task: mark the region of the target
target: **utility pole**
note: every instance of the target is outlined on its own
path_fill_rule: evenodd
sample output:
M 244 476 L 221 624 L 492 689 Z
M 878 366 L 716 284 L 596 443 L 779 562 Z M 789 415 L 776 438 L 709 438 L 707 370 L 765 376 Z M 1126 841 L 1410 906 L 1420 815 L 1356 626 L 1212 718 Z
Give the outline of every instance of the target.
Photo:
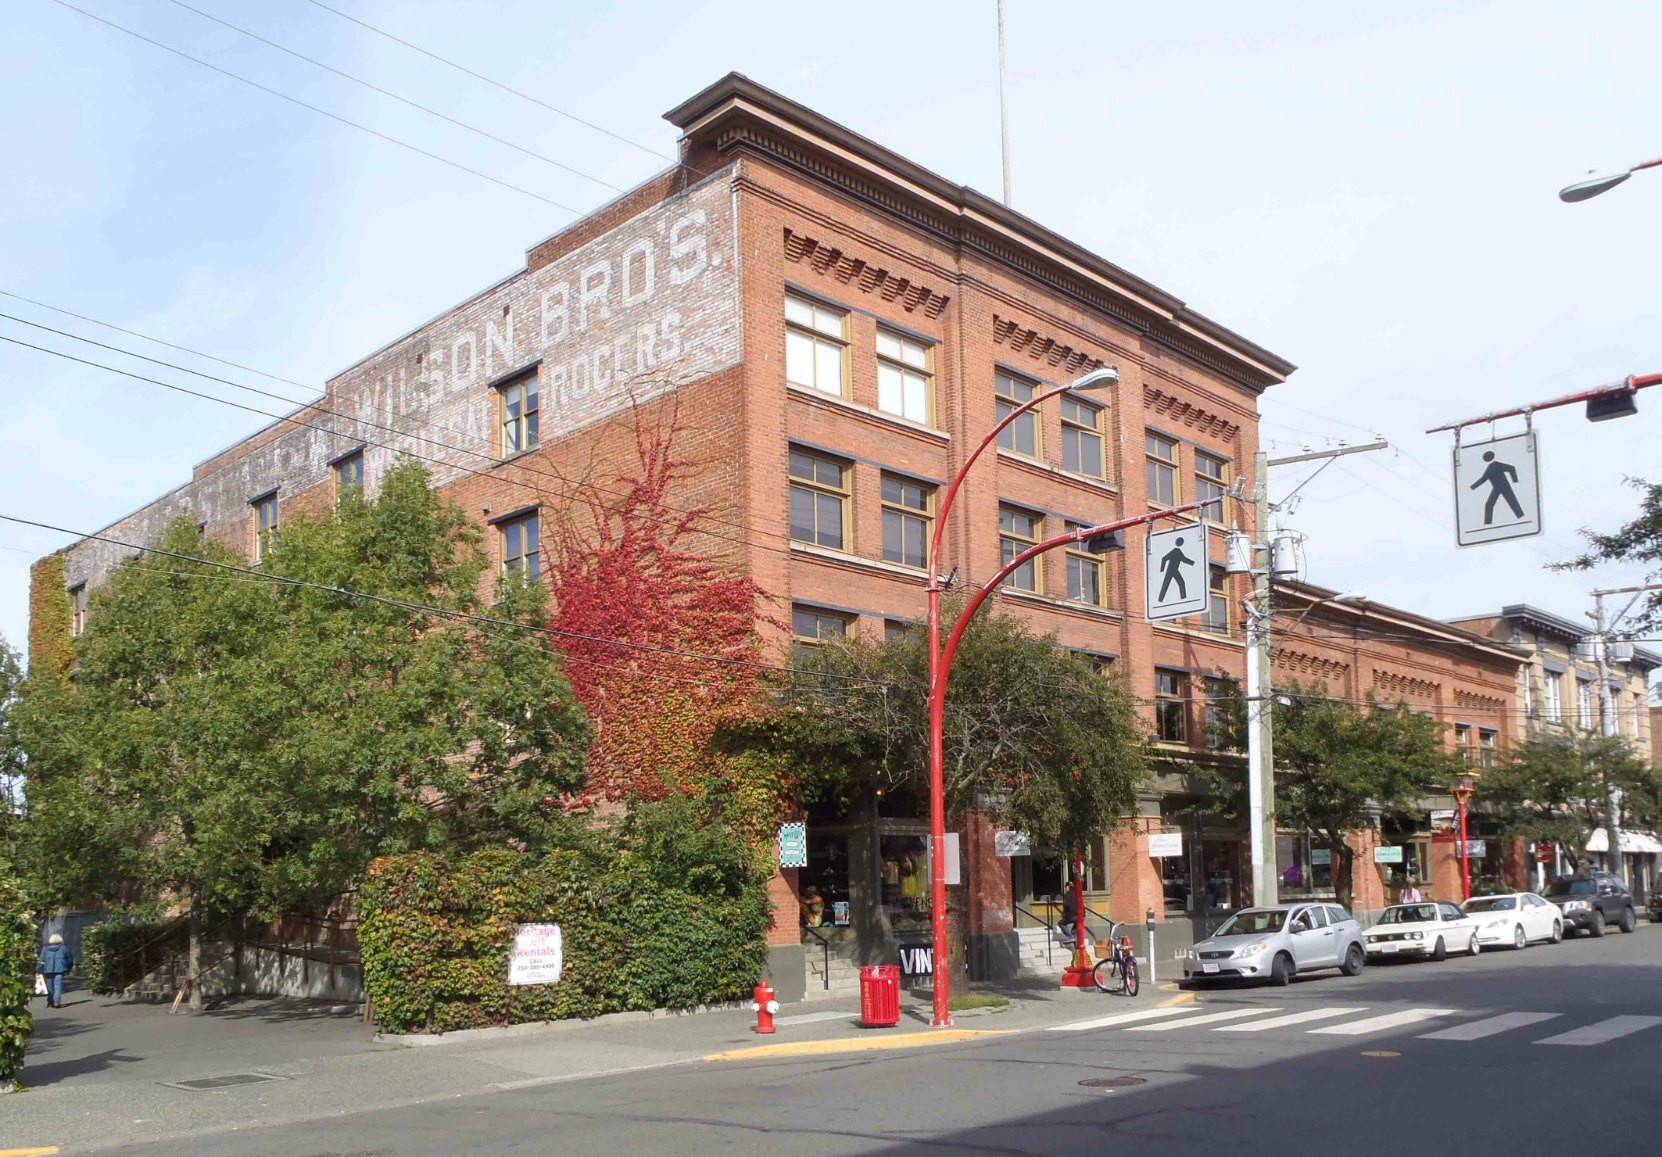
M 1271 675 L 1272 545 L 1268 529 L 1272 507 L 1268 492 L 1268 468 L 1320 460 L 1326 465 L 1341 457 L 1388 448 L 1388 443 L 1380 440 L 1368 444 L 1270 459 L 1262 450 L 1255 455 L 1254 522 L 1248 557 L 1254 590 L 1246 608 L 1246 699 L 1248 706 L 1248 768 L 1250 852 L 1254 905 L 1279 903 L 1279 878 L 1275 839 L 1273 752 L 1273 688 Z
M 1003 203 L 1008 208 L 1011 203 L 1011 175 L 1005 73 L 1004 0 L 997 0 L 999 91 L 1000 106 L 1003 191 Z
M 1595 657 L 1597 666 L 1600 698 L 1601 733 L 1605 738 L 1617 737 L 1614 699 L 1611 692 L 1608 653 L 1611 633 L 1644 593 L 1662 589 L 1662 583 L 1592 591 L 1595 601 L 1594 617 L 1596 633 Z M 1604 824 L 1607 840 L 1607 870 L 1625 879 L 1620 849 L 1615 786 L 1610 782 L 1607 763 L 1602 769 L 1604 800 Z M 1603 598 L 1614 594 L 1632 594 L 1633 598 L 1615 617 L 1607 622 Z

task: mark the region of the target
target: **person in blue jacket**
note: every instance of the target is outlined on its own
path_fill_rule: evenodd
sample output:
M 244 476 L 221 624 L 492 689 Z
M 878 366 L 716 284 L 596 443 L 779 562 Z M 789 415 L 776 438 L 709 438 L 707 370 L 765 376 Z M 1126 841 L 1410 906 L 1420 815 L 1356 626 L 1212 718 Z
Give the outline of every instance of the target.
M 61 1009 L 64 977 L 74 966 L 74 961 L 60 934 L 53 932 L 46 947 L 40 952 L 37 970 L 44 976 L 47 986 L 49 1007 Z

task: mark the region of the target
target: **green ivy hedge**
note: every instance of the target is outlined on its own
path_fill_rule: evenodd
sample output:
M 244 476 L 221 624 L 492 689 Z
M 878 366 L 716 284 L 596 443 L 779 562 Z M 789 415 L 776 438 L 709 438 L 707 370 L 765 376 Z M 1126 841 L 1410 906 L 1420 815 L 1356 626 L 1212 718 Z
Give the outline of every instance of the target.
M 611 852 L 561 850 L 539 857 L 510 850 L 487 850 L 451 859 L 423 852 L 384 858 L 372 864 L 358 897 L 365 984 L 382 1027 L 389 1032 L 441 1032 L 474 1027 L 593 1016 L 614 1011 L 686 1007 L 747 997 L 762 971 L 769 909 L 764 885 L 750 871 L 722 880 L 719 873 L 693 873 L 625 848 Z M 506 981 L 515 923 L 556 922 L 562 929 L 563 973 L 556 984 L 510 988 Z
M 34 966 L 36 959 L 36 927 L 21 886 L 4 863 L 0 863 L 0 1092 L 8 1089 L 23 1065 L 24 1055 L 33 1026 L 29 1004 L 33 991 Z

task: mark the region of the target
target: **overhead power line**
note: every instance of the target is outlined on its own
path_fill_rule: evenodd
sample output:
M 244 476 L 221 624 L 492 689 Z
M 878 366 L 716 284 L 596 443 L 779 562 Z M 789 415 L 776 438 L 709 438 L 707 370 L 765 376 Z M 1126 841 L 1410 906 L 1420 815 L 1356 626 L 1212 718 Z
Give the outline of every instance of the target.
M 678 158 L 637 142 L 555 106 L 537 97 L 512 87 L 384 30 L 318 0 L 308 0 L 315 6 L 364 29 L 537 106 L 636 149 L 674 163 L 680 163 Z
M 64 0 L 52 0 L 52 2 L 94 21 L 231 79 L 412 152 L 578 216 L 584 215 L 584 211 L 456 161 L 347 118 L 214 64 L 71 4 Z
M 583 171 L 479 127 L 467 123 L 435 109 L 339 69 L 179 0 L 168 0 L 176 6 L 316 67 L 429 115 L 515 150 L 552 166 L 620 193 L 627 192 L 625 188 Z

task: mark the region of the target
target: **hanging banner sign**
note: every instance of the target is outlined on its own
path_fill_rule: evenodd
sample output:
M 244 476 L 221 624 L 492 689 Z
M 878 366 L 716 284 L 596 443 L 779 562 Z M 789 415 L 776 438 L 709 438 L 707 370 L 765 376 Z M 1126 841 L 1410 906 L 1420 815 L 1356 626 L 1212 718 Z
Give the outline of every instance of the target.
M 1009 831 L 995 831 L 994 836 L 994 848 L 996 857 L 1031 856 L 1031 844 L 1027 836 L 1020 832 L 1011 830 Z
M 1376 846 L 1373 850 L 1375 863 L 1399 864 L 1403 862 L 1403 848 L 1399 846 Z
M 1183 854 L 1182 843 L 1182 834 L 1179 832 L 1150 834 L 1148 838 L 1148 853 L 1151 858 L 1158 858 L 1179 857 Z

